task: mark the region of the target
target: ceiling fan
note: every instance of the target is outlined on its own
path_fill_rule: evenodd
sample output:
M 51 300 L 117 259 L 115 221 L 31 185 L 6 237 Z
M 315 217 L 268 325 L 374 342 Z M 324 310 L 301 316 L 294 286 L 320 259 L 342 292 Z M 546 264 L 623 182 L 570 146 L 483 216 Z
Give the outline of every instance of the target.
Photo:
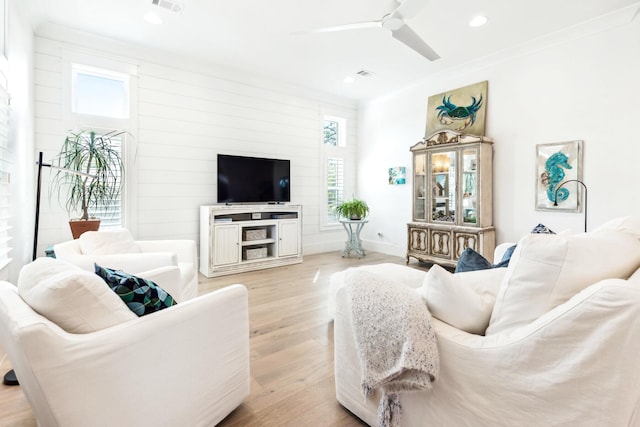
M 400 5 L 389 13 L 383 16 L 380 20 L 347 24 L 322 28 L 294 33 L 297 34 L 312 33 L 333 32 L 339 31 L 378 27 L 388 30 L 392 33 L 392 37 L 410 48 L 430 61 L 438 60 L 441 57 L 407 25 L 404 20 L 409 19 L 415 16 L 420 12 L 427 2 L 427 0 L 406 0 L 401 3 L 397 0 L 396 1 Z

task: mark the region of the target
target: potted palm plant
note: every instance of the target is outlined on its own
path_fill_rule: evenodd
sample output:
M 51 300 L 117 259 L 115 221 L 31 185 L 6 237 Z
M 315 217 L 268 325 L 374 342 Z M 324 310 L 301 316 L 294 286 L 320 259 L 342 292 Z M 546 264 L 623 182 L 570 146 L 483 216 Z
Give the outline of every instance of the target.
M 52 163 L 57 170 L 52 180 L 51 191 L 57 192 L 59 201 L 62 195 L 66 195 L 65 207 L 70 216 L 79 213 L 81 218 L 69 220 L 74 240 L 79 237 L 83 232 L 98 229 L 100 225 L 100 219 L 92 216 L 96 208 L 109 206 L 119 200 L 124 178 L 124 170 L 119 145 L 112 142 L 127 131 L 112 131 L 102 134 L 98 134 L 94 131 L 83 130 L 79 132 L 70 132 L 66 138 L 60 151 Z
M 359 199 L 353 198 L 354 199 L 344 202 L 340 203 L 336 208 L 337 214 L 344 218 L 356 220 L 362 219 L 366 217 L 369 211 L 368 205 L 363 201 Z

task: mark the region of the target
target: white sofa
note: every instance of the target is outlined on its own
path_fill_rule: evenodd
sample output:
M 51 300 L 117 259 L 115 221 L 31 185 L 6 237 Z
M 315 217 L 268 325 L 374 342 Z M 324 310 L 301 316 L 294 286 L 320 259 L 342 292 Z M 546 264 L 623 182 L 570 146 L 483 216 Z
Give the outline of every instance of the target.
M 121 270 L 131 274 L 142 275 L 148 278 L 159 280 L 154 276 L 159 273 L 165 274 L 173 269 L 177 271 L 180 277 L 178 281 L 166 281 L 162 285 L 178 302 L 196 297 L 198 293 L 197 251 L 195 240 L 134 240 L 129 231 L 124 228 L 112 231 L 94 231 L 86 232 L 77 239 L 57 244 L 53 246 L 55 257 L 76 265 L 88 271 L 94 271 L 94 263 L 109 268 Z
M 187 426 L 211 427 L 218 423 L 240 404 L 249 393 L 249 330 L 247 289 L 241 285 L 232 285 L 140 317 L 136 316 L 99 276 L 60 260 L 41 258 L 22 268 L 17 286 L 7 282 L 0 282 L 0 346 L 6 351 L 40 427 Z
M 640 346 L 640 218 L 625 218 L 608 223 L 591 233 L 571 236 L 526 236 L 519 241 L 508 268 L 450 275 L 437 267 L 426 273 L 391 264 L 358 268 L 373 272 L 398 286 L 412 286 L 425 300 L 432 314 L 440 360 L 440 371 L 431 391 L 401 394 L 401 426 L 569 426 L 640 426 L 640 371 L 637 360 Z M 335 276 L 335 321 L 334 325 L 336 398 L 343 406 L 370 425 L 376 425 L 380 391 L 366 400 L 361 389 L 361 364 L 351 321 L 348 281 L 357 274 L 353 272 Z M 464 300 L 457 291 L 472 288 L 481 303 L 491 302 L 487 316 L 475 306 L 469 309 L 456 303 Z M 470 333 L 450 324 L 466 323 L 474 327 L 483 324 L 487 334 Z M 446 285 L 452 288 L 449 299 L 442 298 L 447 291 Z

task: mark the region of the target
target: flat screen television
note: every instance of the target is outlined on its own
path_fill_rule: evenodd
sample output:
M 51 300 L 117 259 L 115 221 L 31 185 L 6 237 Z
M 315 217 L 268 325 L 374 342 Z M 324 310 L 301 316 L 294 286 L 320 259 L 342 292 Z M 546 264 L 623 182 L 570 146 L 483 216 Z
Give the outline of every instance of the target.
M 275 203 L 290 202 L 290 161 L 282 159 L 263 158 L 218 154 L 217 161 L 217 203 Z

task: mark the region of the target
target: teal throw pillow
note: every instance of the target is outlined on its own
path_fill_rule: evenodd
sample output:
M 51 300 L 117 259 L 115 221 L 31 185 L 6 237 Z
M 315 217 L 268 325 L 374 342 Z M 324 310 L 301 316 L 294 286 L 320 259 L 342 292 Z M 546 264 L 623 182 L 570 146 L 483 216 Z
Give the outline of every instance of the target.
M 102 267 L 95 263 L 95 273 L 102 278 L 113 291 L 118 295 L 131 311 L 140 316 L 155 312 L 171 306 L 177 304 L 171 295 L 159 286 L 149 280 L 134 276 L 121 271 Z

